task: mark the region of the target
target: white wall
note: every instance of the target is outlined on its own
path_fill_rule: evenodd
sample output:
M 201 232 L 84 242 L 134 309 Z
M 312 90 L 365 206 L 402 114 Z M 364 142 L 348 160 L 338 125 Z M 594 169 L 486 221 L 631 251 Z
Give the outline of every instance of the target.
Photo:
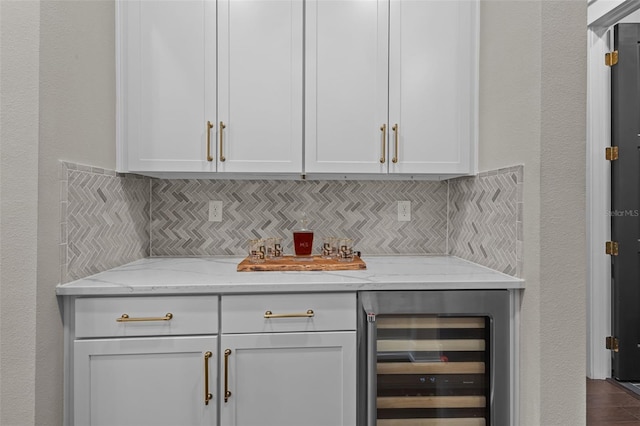
M 0 226 L 0 425 L 34 424 L 35 408 L 35 384 L 36 276 L 37 205 L 38 141 L 38 54 L 40 10 L 38 2 L 2 1 L 0 5 Z
M 58 178 L 60 159 L 115 170 L 115 1 L 41 1 L 40 46 L 40 140 L 38 231 L 38 288 L 37 317 L 36 424 L 61 424 L 62 420 L 63 339 L 61 318 L 55 295 L 55 285 L 59 283 L 60 192 Z
M 58 181 L 59 159 L 111 169 L 115 169 L 115 1 L 4 1 L 0 3 L 2 24 L 1 56 L 2 64 L 2 167 L 0 184 L 2 191 L 0 321 L 0 425 L 54 425 L 62 423 L 62 325 L 54 288 L 59 281 L 60 190 Z
M 584 424 L 586 409 L 586 269 L 586 131 L 586 85 L 587 57 L 586 6 L 583 1 L 542 1 L 542 129 L 541 142 L 540 299 L 541 360 L 542 364 L 541 380 L 542 424 Z
M 480 109 L 479 170 L 484 171 L 524 163 L 524 256 L 523 273 L 527 288 L 524 293 L 522 302 L 520 360 L 520 383 L 525 385 L 520 388 L 520 417 L 523 425 L 539 425 L 541 413 L 540 404 L 540 386 L 541 380 L 539 299 L 540 273 L 540 154 L 541 86 L 541 4 L 537 1 L 514 1 L 483 1 L 481 10 L 480 95 Z
M 480 123 L 480 171 L 516 164 L 524 164 L 524 276 L 527 285 L 522 298 L 520 360 L 520 425 L 579 425 L 585 423 L 586 291 L 585 191 L 586 87 L 586 3 L 582 0 L 565 1 L 487 1 L 482 4 Z

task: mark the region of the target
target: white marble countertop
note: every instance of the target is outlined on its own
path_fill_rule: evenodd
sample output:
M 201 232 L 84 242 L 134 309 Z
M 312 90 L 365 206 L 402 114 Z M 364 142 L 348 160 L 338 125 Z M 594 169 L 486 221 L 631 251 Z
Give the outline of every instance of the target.
M 82 279 L 57 286 L 56 293 L 63 296 L 104 295 L 185 294 L 217 293 L 222 294 L 298 292 L 356 291 L 367 290 L 438 290 L 489 289 L 524 289 L 524 280 L 507 275 L 453 256 L 367 256 L 363 259 L 367 265 L 367 269 L 354 271 L 292 272 L 237 272 L 236 267 L 243 258 L 228 256 L 215 257 L 169 258 L 146 258 Z

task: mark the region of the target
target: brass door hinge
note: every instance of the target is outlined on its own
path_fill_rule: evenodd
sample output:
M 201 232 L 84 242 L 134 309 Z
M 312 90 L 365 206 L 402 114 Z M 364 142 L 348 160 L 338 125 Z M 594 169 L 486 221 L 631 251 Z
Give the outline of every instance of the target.
M 605 54 L 605 65 L 610 67 L 617 64 L 618 63 L 619 55 L 617 49 L 613 51 Z
M 617 338 L 611 336 L 607 336 L 609 337 L 606 337 L 606 349 L 611 350 L 615 352 L 619 352 L 619 342 Z
M 607 241 L 606 244 L 606 249 L 605 251 L 607 255 L 617 256 L 618 254 L 618 242 L 612 241 Z
M 617 160 L 619 158 L 619 154 L 618 147 L 616 146 L 612 146 L 610 147 L 606 147 L 605 152 L 605 154 L 606 160 L 611 161 Z

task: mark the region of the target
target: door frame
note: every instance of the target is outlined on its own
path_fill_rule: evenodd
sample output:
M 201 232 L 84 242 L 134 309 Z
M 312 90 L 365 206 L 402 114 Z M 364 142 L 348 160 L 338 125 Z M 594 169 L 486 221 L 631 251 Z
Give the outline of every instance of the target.
M 587 377 L 594 379 L 603 379 L 611 377 L 611 354 L 604 346 L 605 338 L 611 334 L 611 272 L 610 257 L 604 253 L 605 241 L 609 240 L 611 235 L 609 210 L 611 205 L 611 170 L 610 163 L 604 160 L 605 148 L 611 145 L 611 112 L 610 69 L 604 65 L 604 55 L 611 50 L 612 42 L 611 26 L 640 8 L 640 3 L 636 0 L 592 0 L 588 6 L 588 38 L 587 137 L 587 156 L 586 160 L 587 182 L 587 203 L 586 207 L 587 233 L 588 288 L 587 301 Z

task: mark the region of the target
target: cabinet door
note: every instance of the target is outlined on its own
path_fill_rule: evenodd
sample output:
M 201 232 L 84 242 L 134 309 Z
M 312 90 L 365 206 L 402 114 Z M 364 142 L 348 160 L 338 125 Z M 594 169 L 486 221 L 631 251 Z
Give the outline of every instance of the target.
M 74 342 L 74 425 L 132 426 L 156 425 L 216 425 L 216 365 L 217 337 L 203 336 L 198 337 L 146 338 L 83 340 Z M 208 383 L 212 399 L 205 405 L 205 389 Z M 212 352 L 212 358 L 204 358 L 207 352 Z M 208 376 L 204 375 L 207 368 Z
M 387 124 L 388 86 L 388 0 L 369 1 L 353 0 L 308 0 L 306 9 L 305 158 L 305 173 L 387 173 L 388 167 L 387 148 L 383 142 L 387 132 L 380 129 Z
M 215 161 L 207 162 L 207 121 L 216 121 L 215 100 L 216 65 L 215 26 L 215 0 L 153 1 L 119 1 L 120 50 L 119 85 L 123 99 L 119 99 L 120 140 L 119 169 L 131 171 L 195 171 L 215 171 Z
M 392 0 L 390 11 L 390 109 L 389 113 L 390 141 L 390 156 L 395 158 L 397 146 L 397 162 L 390 162 L 390 173 L 462 174 L 475 172 L 477 80 L 478 76 L 477 47 L 477 1 L 437 0 L 430 1 Z M 397 131 L 392 130 L 397 124 Z
M 302 79 L 303 63 L 302 47 L 303 31 L 303 2 L 296 0 L 220 0 L 218 4 L 219 52 L 218 110 L 219 120 L 216 127 L 218 148 L 218 171 L 252 173 L 272 172 L 281 173 L 302 173 L 302 113 L 303 87 Z
M 220 391 L 221 405 L 221 425 L 254 426 L 297 426 L 301 425 L 316 426 L 351 426 L 356 424 L 356 332 L 322 332 L 318 333 L 299 333 L 223 335 L 221 339 L 221 387 Z M 225 402 L 225 376 L 228 380 L 227 390 L 232 393 Z M 225 348 L 231 351 L 225 362 Z

